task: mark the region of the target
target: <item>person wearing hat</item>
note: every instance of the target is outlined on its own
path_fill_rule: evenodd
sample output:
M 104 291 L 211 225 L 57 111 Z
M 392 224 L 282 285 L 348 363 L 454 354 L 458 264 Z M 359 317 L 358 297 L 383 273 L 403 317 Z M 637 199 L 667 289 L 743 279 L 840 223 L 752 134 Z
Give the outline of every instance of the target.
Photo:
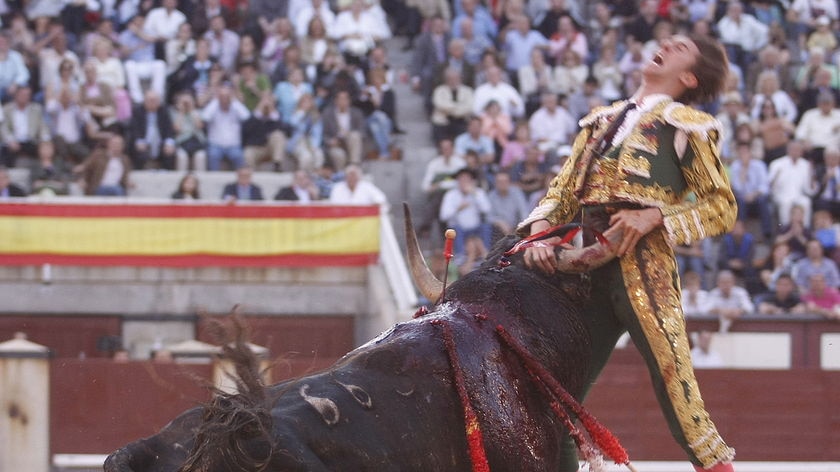
M 491 244 L 492 227 L 488 222 L 488 216 L 491 211 L 490 201 L 485 191 L 477 185 L 477 178 L 476 171 L 464 166 L 453 175 L 457 186 L 445 192 L 440 208 L 439 216 L 441 221 L 445 221 L 448 226 L 456 230 L 456 236 L 453 247 L 457 265 L 462 265 L 467 259 L 480 260 L 486 253 Z M 472 270 L 470 266 L 466 264 L 465 269 Z
M 674 437 L 698 472 L 732 472 L 735 451 L 726 444 L 706 410 L 691 364 L 673 247 L 725 233 L 734 225 L 738 208 L 719 154 L 720 124 L 713 117 L 688 105 L 714 100 L 725 86 L 728 70 L 726 54 L 721 44 L 707 36 L 676 36 L 662 41 L 660 50 L 643 65 L 641 86 L 630 99 L 595 109 L 580 121 L 581 128 L 569 159 L 552 182 L 546 196 L 516 230 L 520 236 L 533 235 L 572 221 L 579 215 L 585 226 L 620 240 L 612 245 L 616 258 L 589 273 L 591 297 L 583 301 L 591 342 L 590 383 L 595 381 L 620 336 L 627 331 L 645 359 L 659 403 Z M 558 269 L 554 245 L 530 246 L 523 255 L 526 266 L 552 275 Z M 568 441 L 564 451 L 570 459 L 565 470 L 578 470 L 572 442 Z M 586 244 L 595 244 L 590 232 L 585 233 Z M 559 243 L 559 237 L 546 243 Z

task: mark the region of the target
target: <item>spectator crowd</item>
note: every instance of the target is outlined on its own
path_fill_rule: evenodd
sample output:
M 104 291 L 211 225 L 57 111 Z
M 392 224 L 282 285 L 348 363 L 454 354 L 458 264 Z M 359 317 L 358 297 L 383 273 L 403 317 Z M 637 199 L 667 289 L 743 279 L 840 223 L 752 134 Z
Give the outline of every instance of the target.
M 840 25 L 837 0 L 598 0 L 97 0 L 0 0 L 0 135 L 3 166 L 31 168 L 31 190 L 66 194 L 76 181 L 88 195 L 126 195 L 132 169 L 158 169 L 186 174 L 172 198 L 200 198 L 194 170 L 237 170 L 237 179 L 224 189 L 223 199 L 269 199 L 250 181 L 253 170 L 294 172 L 294 184 L 275 195 L 276 199 L 307 201 L 331 198 L 345 202 L 386 203 L 381 191 L 360 177 L 363 160 L 399 158 L 395 137 L 401 130 L 395 86 L 403 80 L 419 95 L 430 126 L 429 137 L 438 154 L 416 178 L 428 200 L 419 229 L 427 233 L 444 226 L 457 228 L 456 263 L 465 272 L 484 256 L 495 237 L 509 232 L 533 208 L 568 155 L 581 118 L 594 108 L 630 96 L 639 85 L 642 66 L 653 58 L 661 43 L 676 34 L 713 35 L 724 44 L 731 64 L 726 91 L 715 103 L 694 104 L 717 117 L 721 124 L 721 151 L 739 207 L 739 224 L 726 236 L 675 249 L 685 285 L 686 312 L 715 314 L 728 323 L 747 313 L 817 313 L 840 320 L 840 224 Z M 411 58 L 407 71 L 393 68 L 388 54 L 392 35 L 403 36 Z M 0 173 L 0 196 L 17 196 L 22 190 L 11 186 L 5 170 Z

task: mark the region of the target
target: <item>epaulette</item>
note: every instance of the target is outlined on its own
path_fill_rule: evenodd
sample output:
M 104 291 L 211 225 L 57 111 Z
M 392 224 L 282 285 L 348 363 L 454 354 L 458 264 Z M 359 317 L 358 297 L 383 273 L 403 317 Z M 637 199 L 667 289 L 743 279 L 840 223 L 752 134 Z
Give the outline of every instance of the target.
M 593 109 L 590 113 L 579 120 L 579 127 L 584 128 L 591 125 L 604 116 L 612 116 L 619 112 L 626 105 L 627 101 L 625 100 L 616 102 L 610 105 L 600 106 Z
M 667 123 L 690 134 L 694 134 L 705 140 L 708 140 L 712 131 L 716 133 L 713 139 L 717 139 L 720 135 L 722 130 L 722 125 L 719 120 L 709 114 L 678 102 L 672 102 L 666 106 L 663 112 L 663 120 Z

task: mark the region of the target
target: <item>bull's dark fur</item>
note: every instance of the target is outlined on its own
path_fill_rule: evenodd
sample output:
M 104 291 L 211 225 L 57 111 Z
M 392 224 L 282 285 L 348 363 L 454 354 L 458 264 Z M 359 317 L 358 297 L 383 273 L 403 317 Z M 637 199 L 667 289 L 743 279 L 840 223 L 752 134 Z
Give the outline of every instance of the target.
M 450 323 L 472 403 L 478 414 L 490 467 L 494 471 L 577 471 L 574 454 L 560 445 L 569 439 L 560 421 L 554 417 L 543 394 L 534 386 L 515 355 L 501 347 L 494 328 L 500 324 L 523 345 L 578 399 L 583 395 L 590 377 L 590 340 L 587 319 L 580 312 L 586 286 L 579 276 L 559 274 L 549 277 L 524 268 L 520 256 L 513 256 L 511 265 L 502 269 L 498 263 L 501 252 L 514 243 L 511 238 L 502 241 L 481 268 L 448 286 L 445 299 L 428 315 L 399 325 L 344 357 L 324 372 L 264 388 L 247 384 L 243 395 L 220 397 L 207 407 L 187 411 L 154 436 L 127 445 L 110 456 L 104 469 L 109 472 L 270 470 L 275 471 L 423 471 L 471 470 L 464 429 L 463 408 L 453 386 L 452 372 L 436 320 Z M 320 412 L 303 397 L 329 399 L 337 408 L 337 417 L 328 409 Z

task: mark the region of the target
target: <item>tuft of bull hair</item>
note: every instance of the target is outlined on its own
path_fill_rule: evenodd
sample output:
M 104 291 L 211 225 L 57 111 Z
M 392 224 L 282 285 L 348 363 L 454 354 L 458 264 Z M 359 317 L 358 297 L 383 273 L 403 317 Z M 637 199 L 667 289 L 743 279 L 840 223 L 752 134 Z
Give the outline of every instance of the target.
M 236 375 L 234 379 L 239 393 L 231 394 L 213 387 L 214 398 L 204 406 L 201 425 L 196 430 L 194 447 L 178 472 L 235 471 L 264 471 L 268 467 L 275 449 L 272 433 L 273 421 L 269 402 L 259 368 L 260 362 L 248 345 L 250 330 L 236 306 L 227 320 L 207 319 L 208 329 L 215 342 L 222 345 L 223 356 L 232 362 Z

